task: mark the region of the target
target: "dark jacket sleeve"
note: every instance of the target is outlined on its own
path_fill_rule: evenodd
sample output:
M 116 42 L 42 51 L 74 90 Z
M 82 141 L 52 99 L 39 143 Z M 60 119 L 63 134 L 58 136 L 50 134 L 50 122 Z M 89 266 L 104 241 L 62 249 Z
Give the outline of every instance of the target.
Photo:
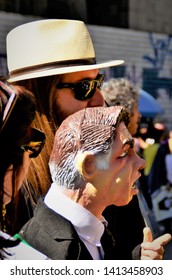
M 132 254 L 132 260 L 140 260 L 141 254 L 141 245 L 140 244 L 138 245 L 133 249 Z

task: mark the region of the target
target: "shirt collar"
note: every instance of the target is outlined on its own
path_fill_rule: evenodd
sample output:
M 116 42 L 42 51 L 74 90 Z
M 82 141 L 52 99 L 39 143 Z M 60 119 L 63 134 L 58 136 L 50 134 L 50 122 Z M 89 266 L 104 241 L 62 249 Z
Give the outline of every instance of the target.
M 100 246 L 101 245 L 100 240 L 102 235 L 104 231 L 104 226 L 103 224 L 105 220 L 102 216 L 102 219 L 100 220 L 85 208 L 73 201 L 65 195 L 64 194 L 62 190 L 56 183 L 52 183 L 52 184 L 44 200 L 45 204 L 54 211 L 70 221 L 72 223 L 80 237 L 90 243 L 96 246 Z

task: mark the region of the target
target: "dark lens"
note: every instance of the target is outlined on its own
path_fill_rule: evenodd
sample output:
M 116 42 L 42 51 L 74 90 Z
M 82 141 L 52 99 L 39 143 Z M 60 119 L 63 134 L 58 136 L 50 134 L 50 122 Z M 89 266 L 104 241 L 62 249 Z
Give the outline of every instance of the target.
M 42 149 L 44 145 L 45 141 L 45 134 L 41 131 L 37 129 L 33 128 L 31 128 L 29 138 L 30 138 L 28 143 L 22 146 L 21 148 L 26 151 L 30 151 L 30 155 L 29 156 L 30 158 L 34 158 L 38 156 Z
M 82 100 L 80 101 L 86 100 L 92 98 L 95 92 L 96 88 L 96 83 L 93 81 L 86 81 L 76 84 L 74 91 L 75 93 L 75 98 L 78 100 Z
M 32 128 L 32 142 L 30 144 L 31 148 L 30 150 L 34 152 L 30 155 L 30 158 L 34 158 L 38 156 L 42 149 L 44 145 L 45 141 L 45 134 L 41 131 L 37 129 Z
M 44 145 L 44 142 L 36 142 L 38 143 L 34 142 L 32 142 L 27 145 L 23 145 L 21 148 L 25 151 L 29 151 L 30 153 L 29 157 L 32 158 L 36 158 L 38 156 L 42 149 Z
M 38 156 L 42 149 L 44 144 L 40 142 L 37 146 L 32 147 L 28 147 L 28 150 L 31 152 L 29 156 L 31 158 L 36 158 Z

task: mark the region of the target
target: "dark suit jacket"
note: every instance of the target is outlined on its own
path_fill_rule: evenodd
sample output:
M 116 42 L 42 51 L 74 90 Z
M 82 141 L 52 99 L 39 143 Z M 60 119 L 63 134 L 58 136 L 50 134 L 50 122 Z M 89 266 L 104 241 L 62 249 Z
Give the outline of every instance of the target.
M 87 249 L 85 245 L 80 239 L 76 231 L 71 222 L 66 219 L 55 212 L 46 206 L 42 199 L 40 199 L 37 205 L 35 210 L 34 217 L 29 220 L 22 228 L 19 233 L 21 238 L 23 239 L 34 248 L 36 249 L 51 259 L 58 260 L 92 260 L 92 257 Z M 104 259 L 109 260 L 113 260 L 118 259 L 118 255 L 115 244 L 113 239 L 113 245 L 112 240 L 107 230 L 105 230 L 105 234 L 103 234 L 101 241 L 103 247 L 105 252 L 105 255 Z M 139 258 L 139 248 L 136 255 L 135 253 L 134 259 Z
M 41 252 L 51 259 L 62 260 L 68 259 L 69 260 L 91 260 L 92 257 L 83 242 L 79 238 L 78 234 L 73 226 L 70 222 L 47 207 L 41 199 L 40 199 L 35 210 L 34 217 L 29 220 L 22 228 L 19 233 L 22 239 L 23 239 L 34 248 Z

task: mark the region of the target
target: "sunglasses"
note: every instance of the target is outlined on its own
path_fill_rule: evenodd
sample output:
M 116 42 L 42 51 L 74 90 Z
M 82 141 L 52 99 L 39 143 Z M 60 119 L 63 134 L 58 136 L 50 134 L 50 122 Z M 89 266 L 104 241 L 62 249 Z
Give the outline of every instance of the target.
M 19 95 L 18 95 L 7 85 L 0 81 L 0 113 L 3 112 L 2 121 L 2 123 L 0 129 L 0 133 L 2 132 L 5 126 L 12 115 L 13 114 L 11 114 L 17 102 Z M 29 128 L 29 132 L 27 138 L 27 143 L 21 146 L 21 149 L 25 151 L 29 151 L 30 152 L 29 156 L 30 158 L 34 158 L 38 156 L 42 149 L 44 145 L 45 141 L 45 134 L 41 131 L 35 128 Z
M 80 82 L 74 83 L 60 83 L 55 86 L 59 89 L 65 88 L 69 88 L 73 90 L 74 91 L 74 95 L 75 99 L 82 101 L 92 98 L 95 93 L 96 89 L 96 88 L 101 89 L 102 86 L 104 81 L 104 76 L 106 76 L 102 74 L 98 74 L 97 78 L 93 80 L 84 80 Z
M 46 140 L 45 134 L 41 131 L 35 128 L 30 128 L 30 130 L 28 142 L 27 144 L 23 144 L 21 147 L 22 150 L 24 151 L 28 151 L 29 153 L 29 157 L 31 158 L 35 158 L 39 155 L 42 150 L 43 147 L 45 143 L 45 138 Z

